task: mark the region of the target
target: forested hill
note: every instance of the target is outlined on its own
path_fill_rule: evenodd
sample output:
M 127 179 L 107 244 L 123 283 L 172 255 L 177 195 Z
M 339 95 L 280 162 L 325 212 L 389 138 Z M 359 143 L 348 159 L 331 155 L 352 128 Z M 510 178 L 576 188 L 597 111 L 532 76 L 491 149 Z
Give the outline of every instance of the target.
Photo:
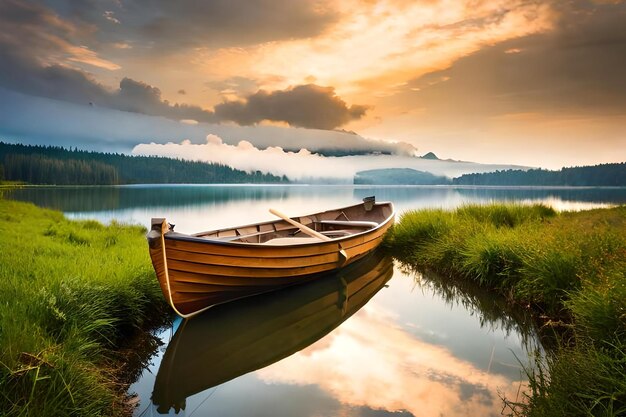
M 468 185 L 537 186 L 626 186 L 626 163 L 610 163 L 591 166 L 564 168 L 558 171 L 553 171 L 542 169 L 533 169 L 525 171 L 519 170 L 509 170 L 478 174 L 467 174 L 453 179 L 453 184 Z
M 389 168 L 385 169 L 377 169 L 357 172 L 353 180 L 353 184 L 382 185 L 396 184 L 409 185 L 441 185 L 450 184 L 451 180 L 447 177 L 441 176 L 437 176 L 431 173 L 407 168 Z
M 148 183 L 267 183 L 288 182 L 287 178 L 259 172 L 249 173 L 223 165 L 189 161 L 160 157 L 131 156 L 122 154 L 103 153 L 49 146 L 33 146 L 0 142 L 0 179 L 12 181 L 21 181 L 33 184 L 80 185 L 96 185 Z

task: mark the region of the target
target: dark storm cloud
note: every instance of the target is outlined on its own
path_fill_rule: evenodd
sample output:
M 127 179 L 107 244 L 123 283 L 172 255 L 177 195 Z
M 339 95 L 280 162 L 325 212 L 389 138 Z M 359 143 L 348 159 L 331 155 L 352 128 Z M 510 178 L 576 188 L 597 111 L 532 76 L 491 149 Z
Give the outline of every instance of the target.
M 336 20 L 337 16 L 319 6 L 320 1 L 262 0 L 216 0 L 206 1 L 184 0 L 180 1 L 162 0 L 126 0 L 122 2 L 90 0 L 57 0 L 48 2 L 56 11 L 65 16 L 98 25 L 102 37 L 114 40 L 129 38 L 152 48 L 156 51 L 177 50 L 192 47 L 220 47 L 239 46 L 279 40 L 314 36 Z
M 95 81 L 89 74 L 57 63 L 67 58 L 87 60 L 92 57 L 84 53 L 88 50 L 75 46 L 71 40 L 73 36 L 80 35 L 88 36 L 88 32 L 61 19 L 51 11 L 41 6 L 22 1 L 2 0 L 0 4 L 0 26 L 2 30 L 0 37 L 0 86 L 31 94 L 71 101 L 88 102 L 107 94 L 106 89 Z
M 216 122 L 213 113 L 200 107 L 183 104 L 170 104 L 167 100 L 163 100 L 160 89 L 145 83 L 128 78 L 124 78 L 120 83 L 120 88 L 111 94 L 110 101 L 113 105 L 110 107 L 125 111 L 161 116 L 177 120 L 188 119 L 204 122 Z
M 480 51 L 458 61 L 449 69 L 429 74 L 409 83 L 409 87 L 418 91 L 405 94 L 403 100 L 417 101 L 434 113 L 477 115 L 497 115 L 509 113 L 536 112 L 556 112 L 594 114 L 626 114 L 626 78 L 624 74 L 626 61 L 626 4 L 597 4 L 584 1 L 554 3 L 560 15 L 553 31 L 509 41 Z
M 247 97 L 245 102 L 226 102 L 216 106 L 215 112 L 191 105 L 171 103 L 163 99 L 160 89 L 145 83 L 128 78 L 122 79 L 118 89 L 112 90 L 98 83 L 94 78 L 84 71 L 56 64 L 42 66 L 26 53 L 17 53 L 0 42 L 0 86 L 13 90 L 33 95 L 62 100 L 85 105 L 90 104 L 125 111 L 166 117 L 177 120 L 192 119 L 201 122 L 215 123 L 225 121 L 232 121 L 245 125 L 255 124 L 263 120 L 282 121 L 294 126 L 322 129 L 332 129 L 360 117 L 365 113 L 366 107 L 357 105 L 348 107 L 344 101 L 335 94 L 333 89 L 310 85 L 298 86 L 289 90 L 270 92 L 260 91 Z
M 416 148 L 404 143 L 393 143 L 368 140 L 358 135 L 340 131 L 300 129 L 274 126 L 239 126 L 228 124 L 182 123 L 166 118 L 113 110 L 106 107 L 77 105 L 72 103 L 27 95 L 0 88 L 0 139 L 9 139 L 19 142 L 66 146 L 74 146 L 78 143 L 96 150 L 127 152 L 140 143 L 180 141 L 188 139 L 197 144 L 206 143 L 207 134 L 217 135 L 230 145 L 236 145 L 244 139 L 260 149 L 277 146 L 297 150 L 305 148 L 313 152 L 340 152 L 349 149 L 356 153 L 387 153 L 406 156 L 415 155 Z
M 261 90 L 250 96 L 244 101 L 228 102 L 220 104 L 215 107 L 215 115 L 222 120 L 232 120 L 241 125 L 252 125 L 264 120 L 286 122 L 292 126 L 322 129 L 333 129 L 360 118 L 365 114 L 367 107 L 359 105 L 348 106 L 340 97 L 336 96 L 333 87 L 322 87 L 312 84 L 308 84 L 281 91 L 268 92 Z
M 244 102 L 229 102 L 218 105 L 215 113 L 197 106 L 171 103 L 163 99 L 160 88 L 129 78 L 123 78 L 117 90 L 105 87 L 86 71 L 65 65 L 67 61 L 112 68 L 116 68 L 114 63 L 100 59 L 95 52 L 79 45 L 77 37 L 88 36 L 93 32 L 91 28 L 70 23 L 51 10 L 40 5 L 10 0 L 1 0 L 0 5 L 0 26 L 4 28 L 0 41 L 0 86 L 13 90 L 33 95 L 131 112 L 167 117 L 175 120 L 188 119 L 211 123 L 230 121 L 245 124 L 254 124 L 263 120 L 282 121 L 294 126 L 324 129 L 332 129 L 362 116 L 366 109 L 362 106 L 347 107 L 344 101 L 335 95 L 333 88 L 324 88 L 312 85 L 300 86 L 284 91 L 253 93 L 254 81 L 240 77 L 226 80 L 224 85 L 234 87 L 248 99 Z M 233 10 L 223 2 L 213 2 L 211 6 L 203 5 L 226 18 Z M 78 13 L 84 16 L 92 8 L 77 9 L 68 3 L 60 9 L 67 15 Z M 185 3 L 177 13 L 191 13 L 194 8 Z M 253 3 L 252 9 L 261 14 L 258 6 L 264 2 Z M 153 2 L 157 6 L 164 10 L 172 6 Z M 289 9 L 297 6 L 284 6 Z
M 269 92 L 261 91 L 251 95 L 243 102 L 226 102 L 216 106 L 215 112 L 191 105 L 171 103 L 163 99 L 160 89 L 145 83 L 128 78 L 121 79 L 119 89 L 110 90 L 100 84 L 86 72 L 58 65 L 40 66 L 22 56 L 12 54 L 0 47 L 0 86 L 33 95 L 62 100 L 85 105 L 90 104 L 125 111 L 166 117 L 174 120 L 191 119 L 201 122 L 213 123 L 231 121 L 244 125 L 255 124 L 263 120 L 282 121 L 294 126 L 321 129 L 333 129 L 364 115 L 367 107 L 356 105 L 348 107 L 342 99 L 335 95 L 333 88 L 313 85 L 298 86 L 289 90 Z
M 85 54 L 86 49 L 75 46 L 71 41 L 74 35 L 83 33 L 83 30 L 64 21 L 48 9 L 28 3 L 7 0 L 0 2 L 0 26 L 4 28 L 0 40 L 0 86 L 23 93 L 66 101 L 85 105 L 89 104 L 121 110 L 161 116 L 177 119 L 194 119 L 200 121 L 214 121 L 212 113 L 195 106 L 171 104 L 161 98 L 161 92 L 158 88 L 127 78 L 122 80 L 118 89 L 110 89 L 100 84 L 87 72 L 54 62 L 66 58 L 80 59 L 86 62 L 93 60 L 95 55 Z
M 98 83 L 87 73 L 55 64 L 43 67 L 27 57 L 3 49 L 0 43 L 0 86 L 29 94 L 85 104 L 92 102 L 98 102 L 109 105 L 108 100 L 109 93 L 106 88 Z
M 87 72 L 62 65 L 41 63 L 28 53 L 38 47 L 33 44 L 18 49 L 0 39 L 0 86 L 23 93 L 86 105 L 88 104 L 120 110 L 167 117 L 174 119 L 194 119 L 199 121 L 214 122 L 213 113 L 199 107 L 182 104 L 172 104 L 162 99 L 160 89 L 125 77 L 121 82 L 118 89 L 110 89 L 100 84 Z M 53 53 L 63 54 L 63 50 L 58 48 Z
M 33 59 L 39 54 L 48 55 L 47 51 L 62 51 L 68 44 L 68 40 L 78 30 L 75 26 L 68 23 L 59 18 L 50 10 L 40 5 L 14 0 L 1 0 L 0 5 L 0 25 L 2 29 L 0 33 L 0 51 L 18 56 L 23 56 Z

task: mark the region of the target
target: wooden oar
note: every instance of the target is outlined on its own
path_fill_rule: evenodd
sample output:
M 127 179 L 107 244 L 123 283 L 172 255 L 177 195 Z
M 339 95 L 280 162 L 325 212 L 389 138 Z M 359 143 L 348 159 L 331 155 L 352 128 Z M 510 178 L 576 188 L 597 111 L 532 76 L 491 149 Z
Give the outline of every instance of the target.
M 328 241 L 332 240 L 332 239 L 294 220 L 290 218 L 286 215 L 282 213 L 277 210 L 270 208 L 269 212 L 281 218 L 294 226 L 299 228 L 303 232 L 308 235 L 319 239 L 324 241 Z
M 269 212 L 280 218 L 298 228 L 304 233 L 308 235 L 319 239 L 323 241 L 332 241 L 332 239 L 290 218 L 283 213 L 275 209 L 270 208 Z M 348 259 L 348 255 L 339 244 L 340 250 L 339 252 L 341 260 L 341 264 L 344 264 Z

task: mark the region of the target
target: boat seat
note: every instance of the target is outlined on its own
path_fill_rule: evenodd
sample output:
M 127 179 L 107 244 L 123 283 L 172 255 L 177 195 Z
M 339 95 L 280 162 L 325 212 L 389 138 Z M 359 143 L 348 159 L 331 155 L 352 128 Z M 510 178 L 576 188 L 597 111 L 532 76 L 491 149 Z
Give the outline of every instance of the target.
M 323 225 L 341 226 L 350 227 L 373 228 L 379 225 L 378 223 L 370 221 L 359 221 L 337 220 L 322 220 L 318 222 Z
M 338 237 L 342 236 L 346 236 L 354 234 L 357 231 L 353 230 L 341 230 L 337 229 L 339 230 L 333 230 L 323 231 L 319 232 L 324 235 Z
M 207 238 L 209 239 L 221 241 L 228 242 L 236 240 L 259 236 L 265 234 L 275 232 L 272 230 L 268 231 L 266 231 L 253 233 L 242 235 L 229 236 L 213 238 Z
M 300 237 L 293 236 L 291 237 L 284 237 L 271 239 L 263 244 L 276 245 L 300 244 L 307 243 L 318 243 L 323 241 L 315 237 L 306 236 Z M 335 239 L 339 237 L 346 236 L 354 234 L 354 230 L 332 230 L 328 231 L 319 232 L 324 235 L 330 235 L 330 239 Z
M 274 245 L 278 246 L 283 245 L 302 244 L 313 243 L 319 243 L 323 242 L 322 240 L 314 237 L 286 237 L 282 238 L 275 238 L 268 241 L 263 244 L 270 245 Z

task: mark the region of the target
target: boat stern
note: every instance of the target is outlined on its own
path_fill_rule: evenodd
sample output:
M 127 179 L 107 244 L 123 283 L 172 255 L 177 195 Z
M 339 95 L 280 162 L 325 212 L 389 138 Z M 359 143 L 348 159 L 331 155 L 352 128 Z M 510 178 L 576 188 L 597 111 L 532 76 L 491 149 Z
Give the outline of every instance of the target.
M 169 230 L 169 226 L 167 223 L 165 218 L 151 218 L 151 228 L 146 236 L 148 243 L 150 249 L 157 248 L 160 244 L 162 235 Z
M 165 298 L 171 303 L 171 296 L 169 286 L 167 282 L 167 263 L 163 235 L 169 231 L 171 226 L 167 223 L 165 218 L 151 218 L 151 228 L 146 237 L 148 243 L 150 256 L 156 275 Z

